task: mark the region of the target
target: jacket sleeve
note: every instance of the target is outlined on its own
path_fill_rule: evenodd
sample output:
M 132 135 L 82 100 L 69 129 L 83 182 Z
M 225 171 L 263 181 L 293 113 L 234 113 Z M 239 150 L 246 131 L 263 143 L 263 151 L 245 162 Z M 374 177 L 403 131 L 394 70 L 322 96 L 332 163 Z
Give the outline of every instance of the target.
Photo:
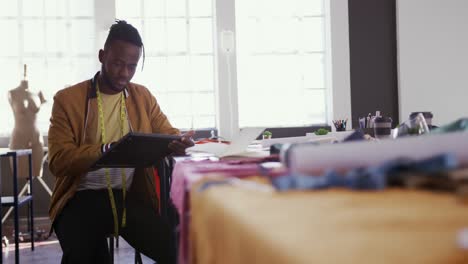
M 162 111 L 154 96 L 151 94 L 149 94 L 150 102 L 150 118 L 151 122 L 152 130 L 155 133 L 167 134 L 176 135 L 180 134 L 180 131 L 172 126 L 167 117 Z
M 62 102 L 57 94 L 54 98 L 52 113 L 48 135 L 48 150 L 49 168 L 53 175 L 57 177 L 77 177 L 88 171 L 90 167 L 102 154 L 101 145 L 97 144 L 93 145 L 83 145 L 79 146 L 78 142 L 79 136 L 77 131 L 74 131 L 68 114 L 63 107 L 64 102 Z

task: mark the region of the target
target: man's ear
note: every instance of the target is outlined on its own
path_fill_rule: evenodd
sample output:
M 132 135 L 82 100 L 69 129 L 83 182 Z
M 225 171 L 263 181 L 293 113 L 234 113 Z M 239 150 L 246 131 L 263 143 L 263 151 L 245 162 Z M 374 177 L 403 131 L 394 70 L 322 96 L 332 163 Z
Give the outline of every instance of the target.
M 102 49 L 100 49 L 98 54 L 99 62 L 102 63 L 103 63 L 105 55 L 105 51 Z

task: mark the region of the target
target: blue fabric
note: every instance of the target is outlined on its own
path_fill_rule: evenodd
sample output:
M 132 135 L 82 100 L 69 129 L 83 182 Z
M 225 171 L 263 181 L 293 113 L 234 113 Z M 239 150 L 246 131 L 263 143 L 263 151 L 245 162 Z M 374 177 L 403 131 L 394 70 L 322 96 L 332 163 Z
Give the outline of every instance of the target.
M 435 129 L 431 130 L 431 133 L 435 133 L 439 134 L 453 132 L 464 131 L 468 131 L 468 118 L 461 118 L 453 122 Z
M 272 179 L 273 184 L 277 190 L 281 190 L 298 189 L 302 190 L 315 189 L 323 189 L 333 187 L 341 187 L 360 190 L 377 190 L 384 189 L 387 185 L 398 173 L 405 172 L 425 173 L 432 174 L 439 172 L 456 168 L 458 164 L 456 157 L 451 154 L 442 154 L 420 161 L 413 161 L 406 158 L 400 158 L 386 162 L 379 166 L 373 166 L 365 168 L 360 168 L 351 170 L 343 175 L 333 170 L 328 171 L 323 175 L 317 176 L 298 174 L 290 174 Z
M 209 181 L 202 183 L 200 187 L 196 190 L 199 192 L 202 192 L 211 187 L 222 185 L 225 185 L 230 184 L 231 181 L 229 179 L 226 179 L 222 180 L 217 180 Z

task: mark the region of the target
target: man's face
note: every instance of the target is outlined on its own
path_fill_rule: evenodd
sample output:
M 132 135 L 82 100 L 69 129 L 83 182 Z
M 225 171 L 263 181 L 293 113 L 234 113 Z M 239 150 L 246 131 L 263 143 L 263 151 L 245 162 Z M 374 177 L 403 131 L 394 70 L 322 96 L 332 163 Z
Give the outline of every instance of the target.
M 134 76 L 141 53 L 141 48 L 128 42 L 117 40 L 113 40 L 107 48 L 99 52 L 99 59 L 102 65 L 101 73 L 102 73 L 104 80 L 110 88 L 116 92 L 119 92 L 123 90 Z

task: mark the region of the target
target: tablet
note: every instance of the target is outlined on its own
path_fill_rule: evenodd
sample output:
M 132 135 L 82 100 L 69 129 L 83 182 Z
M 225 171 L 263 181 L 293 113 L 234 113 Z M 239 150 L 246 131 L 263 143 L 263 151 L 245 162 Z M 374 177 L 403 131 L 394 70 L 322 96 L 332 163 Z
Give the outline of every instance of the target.
M 124 168 L 147 167 L 154 165 L 159 161 L 171 153 L 170 149 L 168 147 L 169 143 L 175 140 L 180 140 L 181 136 L 172 135 L 156 134 L 138 133 L 130 132 L 123 137 L 106 152 L 102 156 L 94 165 L 93 168 L 102 168 L 106 167 L 111 168 Z

